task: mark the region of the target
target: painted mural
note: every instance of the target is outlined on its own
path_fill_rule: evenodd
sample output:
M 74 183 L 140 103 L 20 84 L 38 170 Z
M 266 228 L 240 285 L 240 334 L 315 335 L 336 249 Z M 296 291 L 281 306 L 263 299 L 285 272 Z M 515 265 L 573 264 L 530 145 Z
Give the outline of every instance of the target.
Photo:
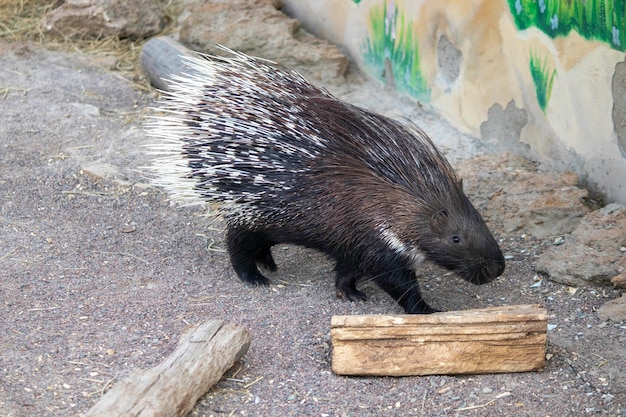
M 626 50 L 626 29 L 625 24 L 626 0 L 508 0 L 509 8 L 518 30 L 524 30 L 534 26 L 552 38 L 566 36 L 573 30 L 586 39 L 604 42 L 613 49 L 620 51 Z M 531 51 L 529 65 L 538 103 L 544 114 L 548 104 L 556 71 L 551 68 L 548 62 L 548 58 L 541 59 L 536 52 Z
M 535 26 L 550 37 L 565 36 L 573 30 L 586 39 L 606 42 L 611 48 L 621 51 L 626 51 L 626 0 L 507 0 L 517 28 L 521 30 Z
M 422 101 L 430 101 L 429 80 L 425 79 L 421 70 L 419 48 L 417 38 L 413 29 L 414 24 L 406 15 L 402 9 L 403 2 L 392 0 L 374 3 L 369 10 L 369 36 L 361 47 L 364 64 L 367 70 L 386 83 L 392 83 L 395 88 Z M 613 49 L 623 51 L 626 47 L 626 32 L 624 16 L 626 16 L 626 0 L 507 0 L 512 18 L 518 30 L 522 31 L 534 26 L 550 37 L 565 36 L 573 30 L 585 38 L 605 42 Z M 549 103 L 557 71 L 551 62 L 552 58 L 548 52 L 541 53 L 536 50 L 529 50 L 528 67 L 534 87 L 537 104 L 545 114 Z M 360 0 L 353 0 L 355 4 L 361 4 Z
M 547 57 L 543 59 L 539 57 L 539 54 L 531 51 L 529 65 L 532 78 L 534 83 L 537 100 L 540 107 L 544 113 L 545 113 L 548 102 L 549 101 L 556 72 L 550 65 Z
M 383 81 L 393 83 L 396 89 L 405 92 L 419 100 L 428 101 L 430 90 L 427 82 L 423 76 L 420 66 L 419 46 L 413 30 L 413 24 L 392 0 L 388 5 L 387 2 L 373 6 L 369 11 L 369 36 L 363 44 L 362 49 L 364 64 L 370 72 Z

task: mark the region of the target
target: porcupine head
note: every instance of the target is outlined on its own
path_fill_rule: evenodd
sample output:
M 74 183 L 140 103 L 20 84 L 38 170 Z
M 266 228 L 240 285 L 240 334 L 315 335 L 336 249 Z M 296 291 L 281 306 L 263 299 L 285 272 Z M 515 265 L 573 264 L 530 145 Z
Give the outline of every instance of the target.
M 481 217 L 463 192 L 461 184 L 449 163 L 420 129 L 342 102 L 293 73 L 282 72 L 243 54 L 237 54 L 234 58 L 219 60 L 192 59 L 190 63 L 199 75 L 177 77 L 165 109 L 166 115 L 156 119 L 149 132 L 161 142 L 155 147 L 161 157 L 155 165 L 159 183 L 169 190 L 174 199 L 222 202 L 228 225 L 227 242 L 232 265 L 242 281 L 263 285 L 269 282 L 257 268 L 257 264 L 276 270 L 270 249 L 276 243 L 292 243 L 321 250 L 336 260 L 336 291 L 352 301 L 366 298 L 355 286 L 357 278 L 369 276 L 409 313 L 434 312 L 422 299 L 415 277 L 415 266 L 422 254 L 436 263 L 456 272 L 466 280 L 478 284 L 489 282 L 504 272 L 504 259 L 498 245 Z
M 455 183 L 448 184 L 450 190 L 444 194 L 431 193 L 431 200 L 422 202 L 423 206 L 414 215 L 414 222 L 419 230 L 415 230 L 413 236 L 418 236 L 417 245 L 425 253 L 426 257 L 437 264 L 455 272 L 464 279 L 474 284 L 482 284 L 490 282 L 504 272 L 505 262 L 499 246 L 481 216 L 468 199 L 462 188 L 462 180 Z M 450 177 L 453 173 L 449 170 Z

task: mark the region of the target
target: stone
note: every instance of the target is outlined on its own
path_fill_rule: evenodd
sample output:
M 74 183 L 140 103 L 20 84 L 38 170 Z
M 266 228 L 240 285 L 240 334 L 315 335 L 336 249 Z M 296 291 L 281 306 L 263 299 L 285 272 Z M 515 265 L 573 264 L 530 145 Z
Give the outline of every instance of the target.
M 603 241 L 609 241 L 614 243 L 612 245 L 617 253 L 622 251 L 619 249 L 626 246 L 626 206 L 613 203 L 588 214 L 585 218 L 573 232 L 572 235 L 578 238 L 581 243 L 589 245 L 599 244 Z
M 602 285 L 610 285 L 613 278 L 626 271 L 626 252 L 621 250 L 626 244 L 626 207 L 616 204 L 611 204 L 601 209 L 591 212 L 582 219 L 580 223 L 570 235 L 565 237 L 565 242 L 561 245 L 549 247 L 537 260 L 536 269 L 540 272 L 548 274 L 550 280 L 573 286 Z
M 563 245 L 550 247 L 538 258 L 536 265 L 536 271 L 547 274 L 550 280 L 571 286 L 577 287 L 595 285 L 608 285 L 612 277 L 616 275 L 615 260 L 611 255 L 579 243 L 566 241 Z
M 626 288 L 626 273 L 622 273 L 618 275 L 617 275 L 611 279 L 612 284 L 616 287 L 621 288 Z
M 626 320 L 626 294 L 623 294 L 620 298 L 608 301 L 597 310 L 598 317 L 602 320 L 610 320 L 615 322 L 624 321 Z
M 92 162 L 85 165 L 81 168 L 82 173 L 91 177 L 93 180 L 100 181 L 107 179 L 112 180 L 121 178 L 121 174 L 118 168 L 110 164 L 102 162 Z
M 304 30 L 297 19 L 290 18 L 278 10 L 276 2 L 269 0 L 234 0 L 226 2 L 214 0 L 190 4 L 183 13 L 179 40 L 191 49 L 212 54 L 225 54 L 214 46 L 220 44 L 234 50 L 273 61 L 287 68 L 303 70 L 303 74 L 311 81 L 320 80 L 328 81 L 338 77 L 343 77 L 349 65 L 349 60 L 335 45 L 315 37 Z
M 97 38 L 113 36 L 135 39 L 145 38 L 158 33 L 165 27 L 167 20 L 164 14 L 155 0 L 66 0 L 64 4 L 48 13 L 44 18 L 43 27 L 46 32 L 68 38 Z
M 522 232 L 537 238 L 545 238 L 570 233 L 590 210 L 585 204 L 588 194 L 588 190 L 578 187 L 579 177 L 572 172 L 544 172 L 534 163 L 526 159 L 506 153 L 495 155 L 482 155 L 458 162 L 456 168 L 463 180 L 464 188 L 474 204 L 492 228 L 502 233 Z

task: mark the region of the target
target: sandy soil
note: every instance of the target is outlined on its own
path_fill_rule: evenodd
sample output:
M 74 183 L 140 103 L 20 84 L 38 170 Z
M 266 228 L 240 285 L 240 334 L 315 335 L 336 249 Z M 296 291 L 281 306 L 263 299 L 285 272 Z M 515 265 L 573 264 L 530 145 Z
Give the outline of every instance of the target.
M 539 303 L 549 310 L 548 364 L 542 372 L 454 377 L 360 378 L 335 376 L 330 370 L 330 317 L 337 314 L 402 313 L 387 295 L 368 283 L 362 285 L 369 298 L 365 303 L 348 303 L 335 299 L 331 264 L 316 252 L 283 246 L 274 251 L 279 268 L 269 288 L 249 288 L 238 281 L 224 252 L 220 223 L 209 223 L 198 208 L 174 208 L 161 191 L 148 186 L 137 170 L 147 164 L 141 123 L 152 97 L 136 92 L 127 81 L 101 66 L 94 57 L 45 51 L 29 44 L 0 44 L 0 176 L 0 416 L 73 416 L 86 412 L 114 382 L 135 369 L 156 365 L 173 350 L 185 325 L 219 317 L 248 327 L 253 342 L 246 356 L 198 404 L 190 415 L 373 416 L 387 415 L 428 416 L 539 416 L 626 415 L 626 324 L 600 321 L 594 310 L 619 293 L 607 288 L 573 289 L 544 280 L 537 287 L 533 262 L 545 245 L 522 234 L 500 236 L 504 253 L 510 257 L 505 275 L 493 283 L 478 288 L 428 264 L 421 273 L 421 288 L 430 304 L 446 311 L 508 304 Z M 455 160 L 484 150 L 431 114 L 362 84 L 344 86 L 339 93 L 358 104 L 371 104 L 380 111 L 407 113 L 431 135 Z

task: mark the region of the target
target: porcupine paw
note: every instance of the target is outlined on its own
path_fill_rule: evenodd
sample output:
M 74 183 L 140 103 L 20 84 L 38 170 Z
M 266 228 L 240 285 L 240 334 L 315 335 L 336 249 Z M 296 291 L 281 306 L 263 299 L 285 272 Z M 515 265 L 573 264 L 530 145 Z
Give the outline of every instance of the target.
M 341 286 L 336 286 L 336 293 L 337 297 L 346 300 L 354 302 L 361 301 L 366 301 L 367 297 L 364 293 L 358 290 L 353 286 L 347 285 Z
M 362 292 L 356 289 L 356 282 L 358 277 L 345 262 L 338 261 L 335 267 L 336 277 L 335 285 L 337 297 L 354 302 L 359 301 L 366 301 L 366 295 Z
M 242 272 L 239 275 L 242 281 L 248 284 L 259 286 L 263 285 L 264 286 L 269 286 L 270 281 L 255 268 L 254 270 L 250 270 Z
M 440 312 L 442 311 L 429 306 L 425 301 L 421 300 L 415 304 L 411 306 L 406 306 L 404 311 L 408 314 L 430 314 Z
M 353 302 L 366 301 L 367 297 L 364 293 L 356 289 L 352 290 L 348 290 L 336 288 L 336 293 L 337 297 L 346 300 Z
M 427 306 L 424 308 L 409 312 L 406 313 L 411 314 L 429 314 L 441 312 L 441 310 L 432 308 L 433 307 Z

